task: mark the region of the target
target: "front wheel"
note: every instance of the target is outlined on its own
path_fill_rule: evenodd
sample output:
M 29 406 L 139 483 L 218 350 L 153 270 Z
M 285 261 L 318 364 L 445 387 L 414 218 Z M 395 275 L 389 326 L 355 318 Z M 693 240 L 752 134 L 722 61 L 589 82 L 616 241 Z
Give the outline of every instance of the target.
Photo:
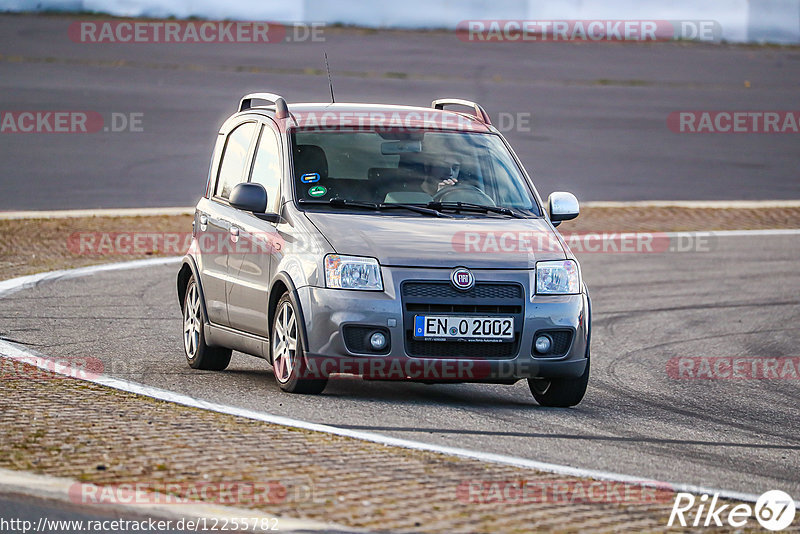
M 581 402 L 587 390 L 590 367 L 590 362 L 587 357 L 586 367 L 582 375 L 576 378 L 549 378 L 551 379 L 538 378 L 528 379 L 529 388 L 535 399 L 541 406 L 552 407 L 570 407 L 575 406 Z
M 299 317 L 292 301 L 287 293 L 282 296 L 277 305 L 272 328 L 271 344 L 272 362 L 275 377 L 282 390 L 292 393 L 319 394 L 324 390 L 327 384 L 327 378 L 321 376 L 311 376 L 315 373 L 309 373 L 307 369 L 300 337 Z
M 231 349 L 220 347 L 211 347 L 206 344 L 204 336 L 200 292 L 193 274 L 187 285 L 183 309 L 183 341 L 186 358 L 190 368 L 206 370 L 224 370 L 229 365 L 232 353 Z

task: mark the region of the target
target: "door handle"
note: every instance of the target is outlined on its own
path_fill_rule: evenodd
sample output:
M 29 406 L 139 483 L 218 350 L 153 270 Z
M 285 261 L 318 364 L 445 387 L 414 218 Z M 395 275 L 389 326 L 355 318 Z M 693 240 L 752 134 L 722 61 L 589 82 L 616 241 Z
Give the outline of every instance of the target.
M 238 242 L 239 238 L 240 231 L 238 227 L 232 226 L 230 227 L 231 241 L 235 243 Z
M 207 231 L 208 219 L 206 215 L 201 215 L 199 218 L 200 227 L 201 231 Z

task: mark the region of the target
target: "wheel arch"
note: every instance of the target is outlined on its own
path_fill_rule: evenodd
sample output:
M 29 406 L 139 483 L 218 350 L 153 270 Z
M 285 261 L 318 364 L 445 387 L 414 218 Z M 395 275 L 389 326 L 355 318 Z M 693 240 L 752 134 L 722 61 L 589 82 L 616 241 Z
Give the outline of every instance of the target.
M 592 309 L 591 298 L 587 287 L 584 284 L 585 296 L 586 294 L 587 308 L 586 317 L 585 319 L 587 327 L 586 352 L 585 356 L 588 360 L 590 357 L 590 348 L 592 329 Z
M 182 313 L 184 310 L 184 305 L 187 287 L 190 279 L 193 275 L 197 285 L 200 296 L 201 309 L 204 323 L 208 323 L 208 318 L 204 294 L 201 282 L 196 264 L 194 260 L 191 256 L 185 256 L 183 260 L 182 265 L 178 273 L 176 283 L 179 303 Z
M 268 303 L 268 313 L 267 313 L 270 337 L 278 302 L 283 294 L 288 294 L 297 314 L 299 326 L 302 347 L 305 355 L 308 351 L 308 342 L 305 318 L 298 294 L 295 286 L 290 276 L 284 272 L 280 272 L 275 277 L 270 288 Z M 269 358 L 272 362 L 272 344 L 270 341 Z

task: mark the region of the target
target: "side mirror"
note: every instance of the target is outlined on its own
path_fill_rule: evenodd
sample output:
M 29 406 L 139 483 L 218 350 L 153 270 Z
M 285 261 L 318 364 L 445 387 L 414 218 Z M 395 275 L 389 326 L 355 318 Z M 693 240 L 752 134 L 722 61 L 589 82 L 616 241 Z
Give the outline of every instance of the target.
M 233 207 L 241 210 L 258 214 L 262 214 L 266 212 L 267 206 L 267 194 L 265 189 L 261 184 L 251 183 L 241 183 L 234 186 L 229 198 L 229 202 Z
M 580 210 L 578 200 L 573 194 L 566 192 L 554 192 L 549 197 L 548 201 L 549 205 L 550 217 L 551 222 L 556 226 L 562 221 L 574 219 L 579 215 Z

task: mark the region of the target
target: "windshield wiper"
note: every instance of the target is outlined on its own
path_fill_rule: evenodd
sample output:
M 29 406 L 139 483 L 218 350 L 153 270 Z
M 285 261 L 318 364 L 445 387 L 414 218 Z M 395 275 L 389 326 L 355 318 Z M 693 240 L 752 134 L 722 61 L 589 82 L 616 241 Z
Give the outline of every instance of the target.
M 441 212 L 441 211 L 421 206 L 411 204 L 399 203 L 383 203 L 379 205 L 380 209 L 404 209 L 431 216 L 447 218 L 453 218 L 449 215 Z
M 299 199 L 298 203 L 302 205 L 327 205 L 337 207 L 345 207 L 362 208 L 375 210 L 379 210 L 379 206 L 374 203 L 336 198 L 326 200 L 316 199 Z
M 437 217 L 452 218 L 451 216 L 434 209 L 426 207 L 408 204 L 398 203 L 381 203 L 381 204 L 370 202 L 337 198 L 333 198 L 328 200 L 315 200 L 301 199 L 297 201 L 302 205 L 328 205 L 336 207 L 358 208 L 369 209 L 379 211 L 393 209 L 404 209 L 425 215 Z
M 528 218 L 523 215 L 515 211 L 510 208 L 462 202 L 434 202 L 426 203 L 425 207 L 435 210 L 440 211 L 444 209 L 451 209 L 457 212 L 462 211 L 467 211 L 487 213 L 496 213 L 509 216 L 515 218 Z

